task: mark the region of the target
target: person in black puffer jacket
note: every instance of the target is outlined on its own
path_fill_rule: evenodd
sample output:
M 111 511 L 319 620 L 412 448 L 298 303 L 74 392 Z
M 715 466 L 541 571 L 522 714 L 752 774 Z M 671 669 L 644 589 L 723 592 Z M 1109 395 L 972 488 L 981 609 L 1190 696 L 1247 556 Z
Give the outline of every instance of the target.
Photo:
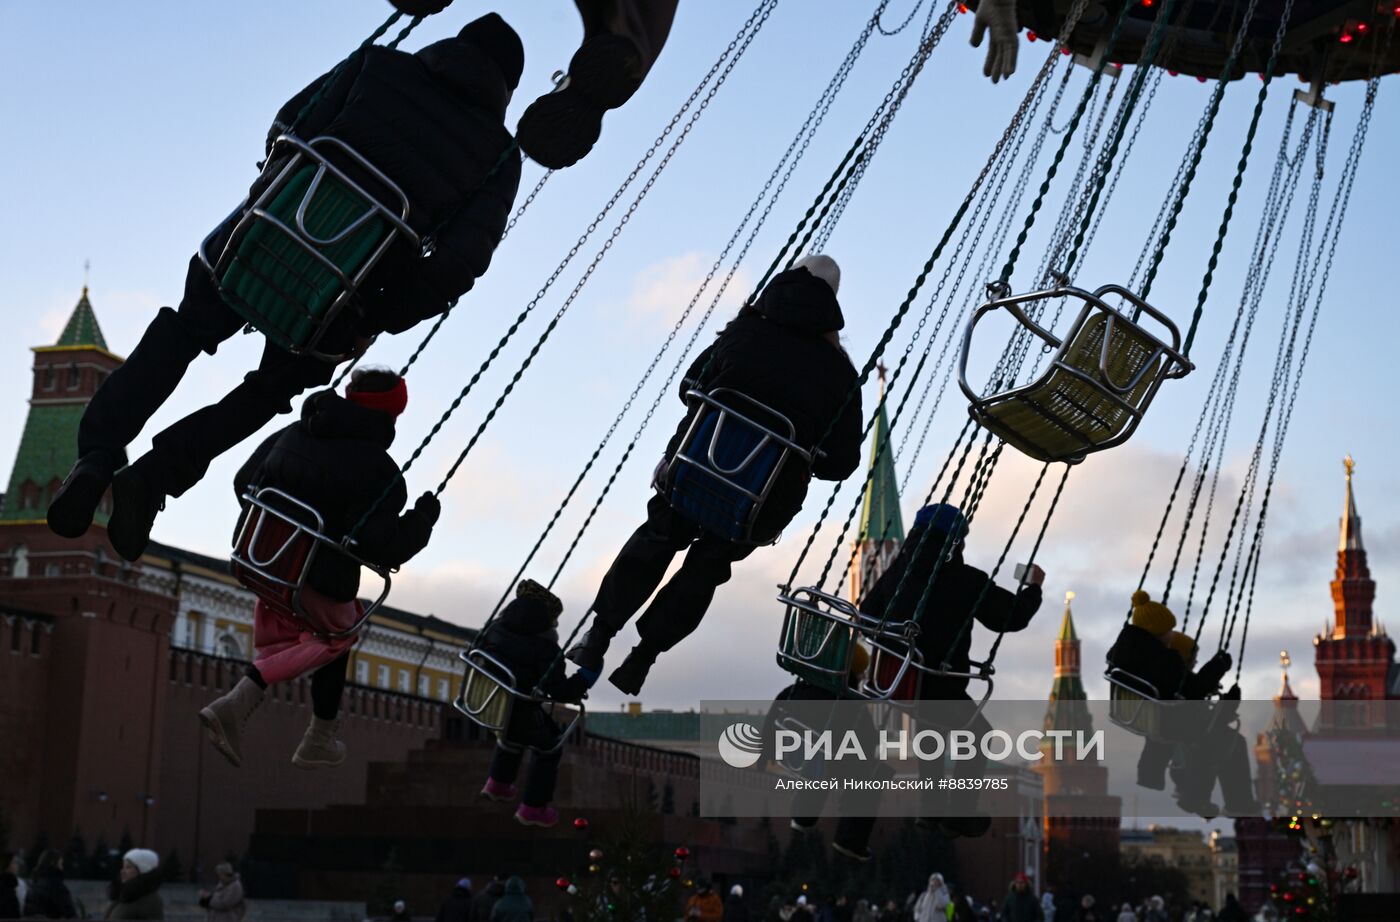
M 37 860 L 20 915 L 29 918 L 62 919 L 76 918 L 79 914 L 71 893 L 64 882 L 65 878 L 62 855 L 54 849 L 46 849 Z
M 423 256 L 404 239 L 398 240 L 365 281 L 359 303 L 341 314 L 317 348 L 331 354 L 358 352 L 379 332 L 397 333 L 444 311 L 486 271 L 507 222 L 519 183 L 520 163 L 503 122 L 508 101 L 519 80 L 524 58 L 520 39 L 504 20 L 492 13 L 468 24 L 459 34 L 411 54 L 377 45 L 354 54 L 300 121 L 296 118 L 326 81 L 320 77 L 281 108 L 269 136 L 291 129 L 306 141 L 325 134 L 346 142 L 399 185 L 410 199 L 409 225 L 435 242 L 430 255 Z M 279 413 L 290 412 L 293 397 L 330 380 L 335 366 L 312 355 L 291 353 L 267 341 L 259 367 L 217 403 L 197 410 L 154 436 L 151 450 L 125 469 L 127 447 L 170 396 L 200 351 L 210 353 L 245 326 L 244 318 L 223 301 L 214 279 L 196 256 L 192 258 L 179 310 L 162 308 L 124 364 L 107 378 L 87 406 L 79 430 L 79 459 L 48 510 L 49 527 L 66 538 L 84 534 L 110 483 L 113 507 L 107 534 L 117 552 L 130 561 L 140 557 L 165 496 L 179 497 L 203 477 L 212 459 L 241 442 Z M 277 169 L 281 151 L 252 189 L 255 196 Z M 224 240 L 212 240 L 211 258 L 216 258 Z
M 554 701 L 578 702 L 586 692 L 589 684 L 579 675 L 565 677 L 557 632 L 557 620 L 563 608 L 559 599 L 541 585 L 528 579 L 518 584 L 515 597 L 485 629 L 474 647 L 509 669 L 516 691 L 528 694 L 537 690 Z M 557 823 L 558 815 L 551 803 L 563 748 L 555 748 L 561 729 L 541 704 L 517 700 L 512 706 L 508 724 L 498 740 L 482 796 L 495 801 L 513 801 L 519 792 L 515 784 L 527 746 L 534 749 L 515 819 L 524 825 L 550 827 Z
M 1043 574 L 1037 567 L 1015 593 L 994 584 L 988 574 L 963 561 L 963 548 L 968 529 L 967 520 L 955 506 L 934 503 L 921 509 L 897 557 L 859 601 L 865 614 L 894 623 L 912 620 L 918 612 L 919 600 L 928 591 L 928 601 L 920 619 L 916 646 L 925 667 L 937 669 L 947 663 L 948 671 L 964 673 L 971 671 L 971 617 L 991 632 L 1017 632 L 1026 628 L 1041 605 Z M 957 703 L 940 707 L 939 715 L 950 714 L 956 723 L 966 709 L 969 730 L 979 739 L 993 728 L 968 695 L 969 678 L 923 675 L 919 677 L 918 699 Z M 986 815 L 949 816 L 945 797 L 931 796 L 925 800 L 926 825 L 935 824 L 949 837 L 984 834 L 991 824 Z M 954 762 L 955 778 L 982 778 L 987 757 L 978 749 L 974 758 Z M 945 552 L 949 557 L 938 565 Z
M 840 270 L 831 258 L 814 254 L 774 277 L 754 304 L 746 305 L 691 366 L 679 389 L 683 402 L 689 389 L 708 392 L 725 387 L 760 402 L 791 419 L 797 444 L 821 449 L 808 469 L 796 455 L 789 456 L 753 527 L 755 543 L 773 543 L 803 504 L 810 478 L 838 481 L 850 475 L 859 464 L 862 416 L 857 373 L 836 337 L 845 322 L 836 296 Z M 592 607 L 595 622 L 568 655 L 592 681 L 600 674 L 610 641 L 657 588 L 676 553 L 687 551 L 682 567 L 656 594 L 636 626 L 642 640 L 609 678 L 613 685 L 628 694 L 638 694 L 656 658 L 697 629 L 718 587 L 731 577 L 731 565 L 752 553 L 755 545 L 733 542 L 706 530 L 675 509 L 660 491 L 648 502 L 648 520 L 634 532 L 605 576 Z M 671 440 L 666 457 L 673 457 L 691 422 L 688 414 Z M 654 482 L 664 485 L 667 473 L 659 467 Z
M 370 563 L 389 568 L 401 566 L 426 546 L 441 509 L 434 493 L 424 493 L 411 510 L 400 515 L 408 496 L 398 466 L 388 452 L 395 433 L 395 420 L 407 405 L 406 381 L 388 369 L 356 369 L 343 398 L 328 390 L 306 399 L 300 421 L 268 437 L 238 472 L 233 486 L 240 499 L 263 488 L 276 488 L 317 510 L 324 520 L 325 535 L 338 540 L 353 532 L 355 553 Z M 255 611 L 255 659 L 238 685 L 199 713 L 217 749 L 235 765 L 241 764 L 241 734 L 244 721 L 261 700 L 266 687 L 312 672 L 313 718 L 291 761 L 303 769 L 338 765 L 346 759 L 344 744 L 337 740 L 338 711 L 354 634 L 335 638 L 362 620 L 364 609 L 358 600 L 360 563 L 324 545 L 318 548 L 300 598 L 315 634 L 300 620 L 287 619 L 259 598 Z M 305 522 L 310 515 L 290 505 L 285 511 Z M 238 528 L 251 512 L 245 506 Z

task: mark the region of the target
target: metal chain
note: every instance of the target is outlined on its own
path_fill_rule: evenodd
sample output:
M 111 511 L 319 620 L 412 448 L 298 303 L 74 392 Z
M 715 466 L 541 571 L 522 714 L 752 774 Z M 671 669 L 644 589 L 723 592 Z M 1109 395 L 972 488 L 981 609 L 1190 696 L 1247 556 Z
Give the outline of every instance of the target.
M 516 318 L 482 364 L 427 433 L 400 469 L 400 477 L 406 474 L 466 398 L 486 371 L 618 201 L 718 74 L 727 75 L 777 5 L 778 0 L 760 0 L 756 9 L 745 21 L 702 79 L 599 212 L 592 220 L 531 300 Z M 392 483 L 384 491 L 351 531 L 350 541 L 393 489 Z M 706 98 L 710 99 L 720 84 L 716 83 Z M 446 484 L 444 480 L 435 492 L 440 495 Z M 677 147 L 673 144 L 665 157 L 671 156 Z M 686 127 L 686 132 L 695 122 L 694 115 Z M 659 169 L 652 174 L 650 182 L 655 182 Z M 639 203 L 639 198 L 632 203 L 633 211 Z M 516 381 L 522 372 L 517 371 Z
M 770 175 L 649 366 L 547 523 L 490 614 L 495 615 L 508 598 L 510 592 L 532 562 L 614 434 L 648 380 L 761 204 L 766 204 L 667 377 L 663 382 L 615 468 L 548 584 L 551 588 L 582 537 L 662 401 L 669 394 L 672 383 L 682 370 L 698 339 L 762 228 L 825 119 L 867 43 L 874 26 L 875 18 L 886 4 L 882 3 L 859 35 Z

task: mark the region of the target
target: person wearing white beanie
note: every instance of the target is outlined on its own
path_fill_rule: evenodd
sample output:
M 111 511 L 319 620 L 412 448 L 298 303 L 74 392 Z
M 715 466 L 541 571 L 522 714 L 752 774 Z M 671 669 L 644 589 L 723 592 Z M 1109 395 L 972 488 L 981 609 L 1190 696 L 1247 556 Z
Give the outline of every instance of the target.
M 600 677 L 611 642 L 636 613 L 639 642 L 609 676 L 610 684 L 631 697 L 639 694 L 657 658 L 675 647 L 699 627 L 718 588 L 732 577 L 732 566 L 763 545 L 775 543 L 802 506 L 812 479 L 840 482 L 859 467 L 863 424 L 858 373 L 840 344 L 838 333 L 846 324 L 837 295 L 841 271 L 831 257 L 813 253 L 774 275 L 694 360 L 683 378 L 679 396 L 688 406 L 652 479 L 657 492 L 648 503 L 646 521 L 632 534 L 604 576 L 591 608 L 594 616 L 582 638 L 565 653 L 590 685 Z M 790 432 L 791 442 L 811 455 L 778 455 L 772 442 L 748 444 L 762 433 Z M 736 470 L 717 471 L 699 460 L 708 456 L 711 464 L 732 451 L 728 464 L 745 458 Z M 735 411 L 721 432 L 716 404 Z M 749 481 L 765 490 L 762 500 L 740 484 Z M 685 561 L 666 579 L 672 559 L 683 552 Z M 752 413 L 760 422 L 739 423 Z
M 112 901 L 107 910 L 105 918 L 115 920 L 164 920 L 164 902 L 159 890 L 163 880 L 159 855 L 153 850 L 135 847 L 124 854 L 119 880 L 112 885 L 110 896 Z
M 841 275 L 839 266 L 833 258 L 824 254 L 809 254 L 794 262 L 793 269 L 804 269 L 816 277 L 827 283 L 831 289 L 833 294 L 839 295 L 839 288 Z

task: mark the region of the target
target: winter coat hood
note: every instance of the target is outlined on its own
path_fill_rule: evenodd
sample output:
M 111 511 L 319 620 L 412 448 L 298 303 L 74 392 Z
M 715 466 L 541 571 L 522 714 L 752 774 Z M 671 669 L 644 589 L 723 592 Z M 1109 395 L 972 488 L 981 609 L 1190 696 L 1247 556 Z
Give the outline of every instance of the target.
M 112 892 L 112 905 L 108 908 L 107 919 L 162 919 L 164 915 L 164 902 L 159 893 L 163 875 L 161 869 L 158 867 L 153 871 L 139 875 L 131 880 L 114 884 Z
M 838 331 L 844 327 L 844 319 L 837 297 L 829 285 L 805 269 L 792 269 L 775 275 L 752 308 L 766 318 L 787 327 L 816 334 L 823 334 Z
M 332 390 L 317 392 L 305 401 L 302 408 L 301 419 L 310 435 L 318 439 L 367 441 L 386 449 L 392 444 L 395 436 L 394 418 L 387 413 L 361 406 L 337 394 Z
M 467 24 L 456 36 L 433 43 L 415 53 L 434 79 L 458 96 L 477 101 L 499 118 L 503 118 L 512 93 L 518 84 L 524 66 L 524 50 L 519 36 L 499 15 L 492 13 Z
M 531 580 L 522 580 L 516 589 L 516 598 L 503 609 L 500 616 L 502 626 L 516 634 L 527 635 L 554 634 L 556 620 L 562 611 L 562 604 L 558 598 L 541 585 Z
M 507 894 L 524 895 L 526 891 L 523 879 L 518 876 L 513 876 L 507 881 L 504 892 Z

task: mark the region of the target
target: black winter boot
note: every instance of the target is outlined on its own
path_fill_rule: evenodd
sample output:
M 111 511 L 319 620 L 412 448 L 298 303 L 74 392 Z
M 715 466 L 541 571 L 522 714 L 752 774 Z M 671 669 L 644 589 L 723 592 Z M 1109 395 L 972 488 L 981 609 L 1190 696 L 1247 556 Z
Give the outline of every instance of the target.
M 660 652 L 639 643 L 633 648 L 620 666 L 612 672 L 609 678 L 614 687 L 628 695 L 634 696 L 639 694 L 651 668 Z
M 104 494 L 112 482 L 115 470 L 125 464 L 124 459 L 115 464 L 106 452 L 91 452 L 78 460 L 53 499 L 47 511 L 47 521 L 50 529 L 61 537 L 76 538 L 84 534 L 91 525 L 95 514 Z
M 580 671 L 591 684 L 597 680 L 602 670 L 606 653 L 615 633 L 596 621 L 565 654 L 567 659 L 577 665 Z
M 165 500 L 164 493 L 141 471 L 139 462 L 118 472 L 112 482 L 113 511 L 108 526 L 108 537 L 113 547 L 122 558 L 133 562 L 139 559 L 149 543 L 150 533 L 158 513 L 164 509 Z

